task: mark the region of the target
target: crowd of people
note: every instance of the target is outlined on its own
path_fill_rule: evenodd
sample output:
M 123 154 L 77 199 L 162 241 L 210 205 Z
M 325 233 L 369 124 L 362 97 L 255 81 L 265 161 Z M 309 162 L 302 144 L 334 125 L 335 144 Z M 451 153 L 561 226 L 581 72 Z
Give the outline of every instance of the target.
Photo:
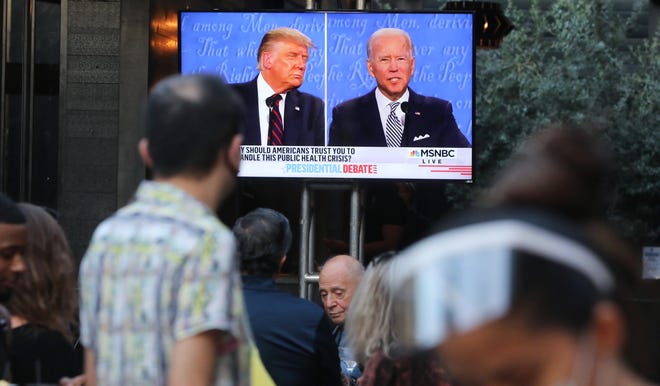
M 215 212 L 233 189 L 239 168 L 245 116 L 242 98 L 219 78 L 207 74 L 167 77 L 152 89 L 146 105 L 145 138 L 139 142 L 139 153 L 154 176 L 139 185 L 134 200 L 97 226 L 80 267 L 77 292 L 72 253 L 53 212 L 0 195 L 0 300 L 6 309 L 0 316 L 0 360 L 4 378 L 18 384 L 114 385 L 321 385 L 404 386 L 487 385 L 542 386 L 569 384 L 585 386 L 648 385 L 627 363 L 623 355 L 630 314 L 622 300 L 638 276 L 634 255 L 602 216 L 608 200 L 610 164 L 607 153 L 589 130 L 569 123 L 552 126 L 534 135 L 472 210 L 443 219 L 431 235 L 400 251 L 389 251 L 372 256 L 366 268 L 354 257 L 342 254 L 326 259 L 319 272 L 320 305 L 280 291 L 275 280 L 293 243 L 290 219 L 272 208 L 258 208 L 237 219 L 231 228 L 220 222 Z M 371 50 L 378 50 L 382 39 L 405 43 L 405 37 L 393 30 L 378 34 Z M 259 64 L 267 81 L 271 57 Z

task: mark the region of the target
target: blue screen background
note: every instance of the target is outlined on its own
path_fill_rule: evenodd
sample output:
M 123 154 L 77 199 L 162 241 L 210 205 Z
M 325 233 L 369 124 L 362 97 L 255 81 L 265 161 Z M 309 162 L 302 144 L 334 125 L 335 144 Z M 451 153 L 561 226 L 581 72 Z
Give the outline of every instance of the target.
M 283 26 L 296 28 L 311 38 L 317 49 L 311 49 L 304 82 L 299 90 L 313 94 L 325 100 L 328 125 L 334 105 L 374 90 L 376 83 L 366 69 L 366 44 L 370 35 L 379 28 L 388 27 L 401 28 L 409 33 L 415 47 L 415 70 L 409 86 L 418 93 L 448 100 L 452 103 L 457 125 L 472 143 L 473 74 L 473 27 L 472 14 L 429 13 L 351 13 L 329 12 L 282 13 L 180 12 L 180 50 L 181 73 L 213 73 L 223 76 L 228 83 L 248 82 L 257 76 L 257 50 L 262 37 L 268 30 Z

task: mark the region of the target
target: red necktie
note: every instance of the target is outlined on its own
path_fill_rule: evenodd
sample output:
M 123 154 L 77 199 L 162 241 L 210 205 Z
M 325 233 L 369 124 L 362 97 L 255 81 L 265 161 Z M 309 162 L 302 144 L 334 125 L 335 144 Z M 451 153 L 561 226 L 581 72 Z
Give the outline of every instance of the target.
M 283 143 L 284 138 L 283 123 L 282 118 L 280 114 L 279 108 L 279 104 L 283 97 L 279 94 L 275 94 L 267 99 L 266 102 L 270 110 L 269 117 L 269 128 L 267 142 L 268 145 L 281 146 Z

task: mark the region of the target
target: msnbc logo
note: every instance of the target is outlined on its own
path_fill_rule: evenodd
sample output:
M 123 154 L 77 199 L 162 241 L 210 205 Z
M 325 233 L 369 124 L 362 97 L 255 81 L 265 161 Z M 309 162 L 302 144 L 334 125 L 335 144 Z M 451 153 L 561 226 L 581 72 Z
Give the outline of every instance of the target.
M 423 149 L 419 150 L 411 150 L 408 157 L 414 158 L 418 158 L 422 157 L 427 158 L 451 158 L 455 157 L 455 149 Z

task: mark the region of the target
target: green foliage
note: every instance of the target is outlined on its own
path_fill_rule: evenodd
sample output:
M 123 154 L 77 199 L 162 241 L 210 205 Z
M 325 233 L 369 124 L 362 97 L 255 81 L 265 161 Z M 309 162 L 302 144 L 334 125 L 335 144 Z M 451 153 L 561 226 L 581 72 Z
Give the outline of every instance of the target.
M 517 28 L 506 37 L 500 49 L 488 51 L 479 50 L 477 55 L 475 145 L 475 183 L 472 190 L 460 185 L 449 185 L 447 194 L 455 206 L 461 206 L 470 201 L 491 182 L 491 178 L 528 135 L 552 122 L 563 120 L 595 123 L 604 128 L 605 137 L 611 142 L 620 173 L 616 177 L 615 200 L 608 214 L 629 238 L 641 243 L 660 242 L 660 159 L 658 149 L 660 143 L 660 35 L 634 42 L 626 36 L 643 10 L 642 0 L 627 17 L 615 11 L 611 0 L 556 0 L 545 10 L 538 1 L 533 1 L 529 10 L 519 10 L 510 3 L 505 12 Z

